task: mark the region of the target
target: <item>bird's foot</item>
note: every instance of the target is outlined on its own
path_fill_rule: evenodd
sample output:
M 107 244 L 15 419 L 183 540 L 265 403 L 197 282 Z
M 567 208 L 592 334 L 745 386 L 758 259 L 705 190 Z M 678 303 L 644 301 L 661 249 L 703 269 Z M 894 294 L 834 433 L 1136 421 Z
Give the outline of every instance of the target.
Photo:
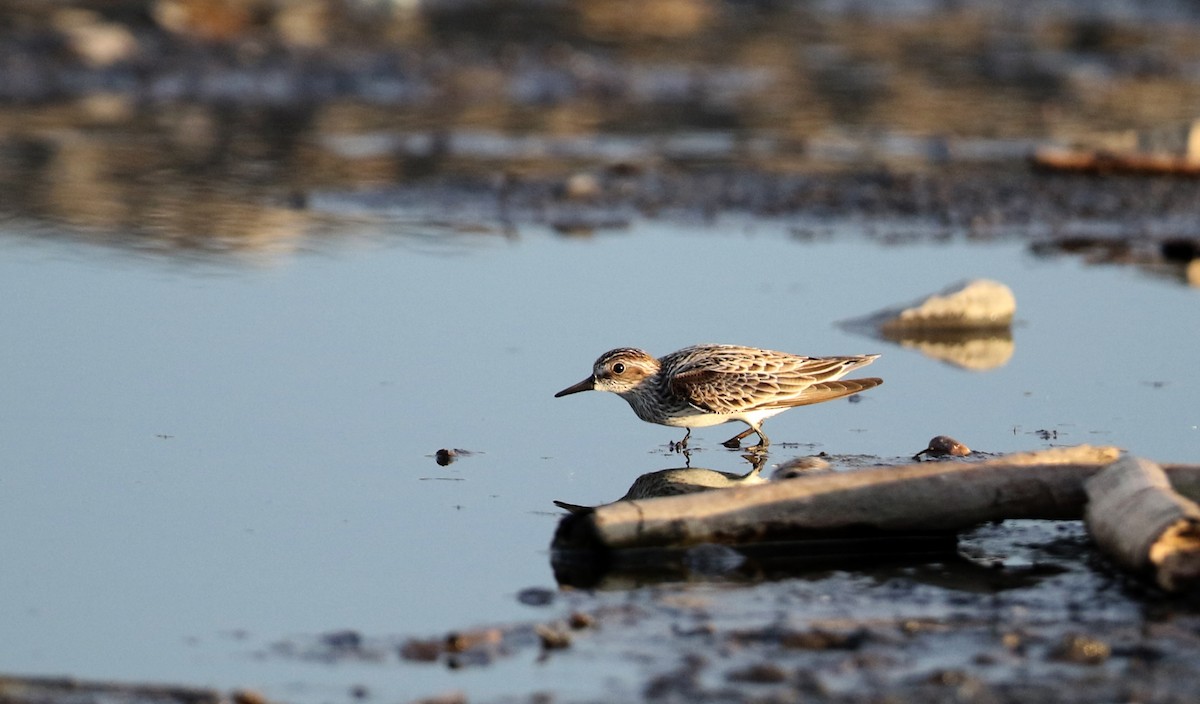
M 684 437 L 678 441 L 669 441 L 669 450 L 673 452 L 685 452 L 688 448 L 688 442 L 691 432 L 690 427 Z

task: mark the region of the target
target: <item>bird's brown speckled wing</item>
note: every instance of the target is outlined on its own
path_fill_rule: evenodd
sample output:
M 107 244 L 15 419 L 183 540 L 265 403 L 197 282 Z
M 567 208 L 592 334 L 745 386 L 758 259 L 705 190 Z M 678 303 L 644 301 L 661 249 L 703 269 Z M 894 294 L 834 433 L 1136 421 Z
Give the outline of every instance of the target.
M 747 355 L 743 352 L 731 350 L 729 355 L 711 352 L 701 357 L 681 361 L 670 378 L 672 391 L 699 409 L 709 412 L 727 414 L 762 408 L 778 408 L 812 404 L 856 393 L 882 383 L 880 379 L 835 380 L 852 369 L 868 364 L 874 357 L 836 357 L 816 358 L 770 353 Z

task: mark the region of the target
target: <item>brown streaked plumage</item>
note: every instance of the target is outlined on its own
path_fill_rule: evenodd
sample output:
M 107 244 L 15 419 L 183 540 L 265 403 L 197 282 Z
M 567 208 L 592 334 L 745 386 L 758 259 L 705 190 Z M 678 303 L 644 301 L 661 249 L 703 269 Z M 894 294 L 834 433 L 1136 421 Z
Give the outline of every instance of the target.
M 556 397 L 589 390 L 613 391 L 626 400 L 641 420 L 669 426 L 689 428 L 681 444 L 685 445 L 692 429 L 736 421 L 745 422 L 750 428 L 722 444 L 736 448 L 742 439 L 755 432 L 761 441 L 754 449 L 763 449 L 770 443 L 760 426 L 765 419 L 796 406 L 809 405 L 847 396 L 881 385 L 882 378 L 840 379 L 844 374 L 873 362 L 879 355 L 810 357 L 735 345 L 703 344 L 684 348 L 657 359 L 637 348 L 618 348 L 605 353 L 594 363 L 592 376 L 557 393 Z

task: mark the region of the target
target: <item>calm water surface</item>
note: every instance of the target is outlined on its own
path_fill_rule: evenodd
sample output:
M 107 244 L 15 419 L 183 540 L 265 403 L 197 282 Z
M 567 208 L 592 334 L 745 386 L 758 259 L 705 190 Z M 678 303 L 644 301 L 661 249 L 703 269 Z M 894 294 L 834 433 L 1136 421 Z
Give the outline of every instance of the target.
M 593 394 L 554 399 L 552 393 L 582 378 L 599 352 L 632 344 L 660 354 L 700 341 L 735 342 L 809 354 L 884 353 L 868 372 L 887 381 L 855 403 L 837 402 L 771 419 L 772 463 L 819 451 L 892 457 L 912 455 L 934 434 L 951 434 L 975 449 L 998 452 L 1077 443 L 1112 443 L 1163 461 L 1200 459 L 1200 377 L 1187 371 L 1200 339 L 1200 291 L 1132 269 L 1088 267 L 1073 259 L 1036 259 L 1018 242 L 879 245 L 856 224 L 821 224 L 822 237 L 797 239 L 790 224 L 730 219 L 703 226 L 640 221 L 627 230 L 568 239 L 531 225 L 512 235 L 396 222 L 363 222 L 332 237 L 301 238 L 284 250 L 230 258 L 131 253 L 9 221 L 0 234 L 0 532 L 0 669 L 8 673 L 258 687 L 279 698 L 339 699 L 353 682 L 398 699 L 450 689 L 491 694 L 574 687 L 606 677 L 567 657 L 548 669 L 519 657 L 480 671 L 457 673 L 433 666 L 320 666 L 271 655 L 271 643 L 350 627 L 369 634 L 429 636 L 468 626 L 545 618 L 515 598 L 521 588 L 555 586 L 546 550 L 558 517 L 552 499 L 592 504 L 616 498 L 641 473 L 683 464 L 664 447 L 681 433 L 641 423 L 617 397 Z M 847 332 L 833 324 L 979 275 L 1006 282 L 1019 300 L 1011 361 L 987 372 L 969 372 L 896 346 Z M 728 425 L 695 432 L 693 465 L 740 472 L 743 460 L 716 444 L 738 429 Z M 431 455 L 446 446 L 474 453 L 440 468 Z

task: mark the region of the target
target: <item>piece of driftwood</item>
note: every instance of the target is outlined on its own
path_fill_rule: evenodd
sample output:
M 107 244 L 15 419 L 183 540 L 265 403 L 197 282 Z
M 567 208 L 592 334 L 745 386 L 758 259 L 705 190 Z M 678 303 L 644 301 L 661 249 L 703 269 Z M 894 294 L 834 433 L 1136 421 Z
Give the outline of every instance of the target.
M 182 686 L 158 685 L 81 680 L 72 678 L 0 676 L 0 702 L 7 704 L 94 704 L 99 701 L 114 704 L 265 704 L 267 699 L 253 690 L 239 690 L 232 693 L 226 693 L 211 689 Z
M 1044 171 L 1080 173 L 1094 175 L 1118 174 L 1141 175 L 1164 175 L 1190 177 L 1200 177 L 1200 161 L 1183 155 L 1095 150 L 1073 150 L 1053 148 L 1038 149 L 1031 158 L 1034 167 Z
M 1150 575 L 1159 586 L 1168 591 L 1180 591 L 1200 587 L 1200 506 L 1175 491 L 1162 468 L 1153 462 L 1130 456 L 1125 456 L 1087 480 L 1085 487 L 1089 499 L 1085 518 L 1089 532 L 1097 544 L 1118 563 L 1138 573 Z
M 716 543 L 733 544 L 772 541 L 906 533 L 955 532 L 987 521 L 1022 518 L 1081 519 L 1086 501 L 1084 481 L 1120 456 L 1118 448 L 1080 446 L 1007 456 L 979 463 L 932 462 L 811 476 L 681 496 L 619 502 L 599 507 L 592 512 L 564 517 L 556 533 L 553 546 L 557 549 L 589 548 L 612 549 Z M 1200 488 L 1200 466 L 1168 467 L 1168 474 L 1186 474 L 1181 486 Z

